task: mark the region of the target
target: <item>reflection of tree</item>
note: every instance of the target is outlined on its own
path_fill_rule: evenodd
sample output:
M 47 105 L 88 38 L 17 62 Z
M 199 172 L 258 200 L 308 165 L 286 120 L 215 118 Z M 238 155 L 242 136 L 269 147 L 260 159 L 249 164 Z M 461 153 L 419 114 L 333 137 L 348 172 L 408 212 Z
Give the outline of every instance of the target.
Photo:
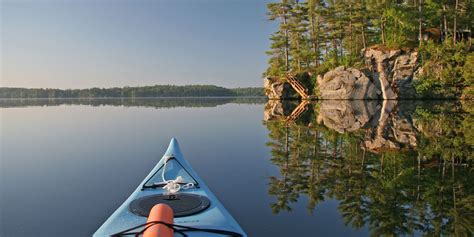
M 247 104 L 263 104 L 266 100 L 263 98 L 229 97 L 221 98 L 214 97 L 206 98 L 190 98 L 184 97 L 180 98 L 176 97 L 177 98 L 79 98 L 59 99 L 61 98 L 53 99 L 0 99 L 0 108 L 36 106 L 48 106 L 71 105 L 107 106 L 143 107 L 163 108 L 184 107 L 214 107 L 228 103 Z
M 275 164 L 280 167 L 280 174 L 283 178 L 280 180 L 275 178 L 271 178 L 270 181 L 271 187 L 269 191 L 270 194 L 277 197 L 278 201 L 272 205 L 272 211 L 277 212 L 280 210 L 290 210 L 288 203 L 291 198 L 294 202 L 296 197 L 292 197 L 293 192 L 292 191 L 288 181 L 289 159 L 289 127 L 284 126 L 284 122 L 274 122 L 272 123 L 266 124 L 270 131 L 271 131 L 269 135 L 271 139 L 266 145 L 272 148 L 272 157 L 271 161 Z
M 396 134 L 402 134 L 395 128 L 403 118 L 403 124 L 398 128 L 410 128 L 411 143 L 416 145 L 399 149 L 379 149 L 375 153 L 366 148 L 367 130 L 371 126 L 363 126 L 358 130 L 342 133 L 317 123 L 314 118 L 305 118 L 304 122 L 286 123 L 284 119 L 264 122 L 269 131 L 270 142 L 268 144 L 272 150 L 272 162 L 280 168 L 280 177 L 270 177 L 269 194 L 277 198 L 272 207 L 273 212 L 291 211 L 292 203 L 297 202 L 300 195 L 305 195 L 309 200 L 307 208 L 312 212 L 318 204 L 329 198 L 339 199 L 339 210 L 345 224 L 357 229 L 368 226 L 373 236 L 386 235 L 406 235 L 421 233 L 428 236 L 441 235 L 469 236 L 474 234 L 474 183 L 473 158 L 472 127 L 473 118 L 466 108 L 456 104 L 429 104 L 408 112 L 398 107 L 386 129 L 390 129 Z M 318 111 L 318 105 L 314 105 L 314 111 Z

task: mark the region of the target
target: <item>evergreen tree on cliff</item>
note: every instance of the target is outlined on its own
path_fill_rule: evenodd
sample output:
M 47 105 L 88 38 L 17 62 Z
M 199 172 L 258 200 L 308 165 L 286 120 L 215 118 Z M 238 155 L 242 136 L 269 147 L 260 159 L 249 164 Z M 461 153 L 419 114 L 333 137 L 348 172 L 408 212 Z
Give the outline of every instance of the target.
M 272 3 L 268 4 L 268 14 L 269 20 L 274 21 L 279 21 L 279 25 L 278 30 L 270 36 L 271 43 L 271 49 L 266 52 L 269 56 L 269 67 L 264 74 L 266 76 L 277 76 L 279 77 L 284 76 L 289 69 L 290 60 L 289 51 L 289 38 L 288 21 L 290 17 L 291 5 L 288 0 L 283 0 L 279 3 Z
M 308 71 L 310 67 L 311 60 L 311 46 L 310 41 L 307 34 L 308 26 L 308 15 L 306 6 L 298 1 L 291 2 L 290 18 L 288 22 L 289 36 L 290 57 L 291 57 L 290 69 L 295 72 Z

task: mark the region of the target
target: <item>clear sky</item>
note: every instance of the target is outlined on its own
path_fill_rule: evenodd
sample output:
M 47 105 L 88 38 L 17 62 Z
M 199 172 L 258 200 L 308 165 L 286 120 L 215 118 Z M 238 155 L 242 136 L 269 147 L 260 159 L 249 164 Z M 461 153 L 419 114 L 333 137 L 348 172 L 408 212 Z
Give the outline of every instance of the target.
M 264 52 L 269 48 L 269 36 L 275 29 L 275 24 L 268 21 L 265 14 L 267 0 L 0 0 L 1 40 L 0 58 L 1 74 L 0 87 L 57 88 L 75 88 L 152 85 L 157 84 L 212 84 L 228 87 L 262 86 L 261 74 L 265 70 L 267 58 Z

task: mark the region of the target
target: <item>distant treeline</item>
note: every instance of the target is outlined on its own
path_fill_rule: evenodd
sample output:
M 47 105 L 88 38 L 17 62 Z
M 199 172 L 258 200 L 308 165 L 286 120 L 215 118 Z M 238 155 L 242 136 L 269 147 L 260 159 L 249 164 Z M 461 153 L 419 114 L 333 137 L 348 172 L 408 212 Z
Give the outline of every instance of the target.
M 57 89 L 41 88 L 37 89 L 0 87 L 0 98 L 103 98 L 126 97 L 212 97 L 259 96 L 265 96 L 262 88 L 253 87 L 245 88 L 234 88 L 230 89 L 222 87 L 210 85 L 188 85 L 184 86 L 164 85 L 156 85 L 154 86 L 130 87 L 126 87 L 78 89 Z

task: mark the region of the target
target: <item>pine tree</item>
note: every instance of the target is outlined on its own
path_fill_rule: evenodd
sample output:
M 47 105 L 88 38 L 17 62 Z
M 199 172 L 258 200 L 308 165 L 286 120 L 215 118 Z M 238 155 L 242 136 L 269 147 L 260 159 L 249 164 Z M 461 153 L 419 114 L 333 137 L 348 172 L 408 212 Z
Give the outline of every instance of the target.
M 290 58 L 289 57 L 289 42 L 288 19 L 290 15 L 291 5 L 285 0 L 280 3 L 271 3 L 267 5 L 268 11 L 268 16 L 270 21 L 280 20 L 279 28 L 277 32 L 273 33 L 270 39 L 272 41 L 271 48 L 267 53 L 270 57 L 269 62 L 270 66 L 264 74 L 266 76 L 281 76 L 285 74 L 289 69 Z
M 339 65 L 340 61 L 340 57 L 343 53 L 342 44 L 342 40 L 344 35 L 344 31 L 343 27 L 347 21 L 347 17 L 344 13 L 344 2 L 340 0 L 331 0 L 327 2 L 327 7 L 324 13 L 326 20 L 328 33 L 328 37 L 330 41 L 331 48 L 330 57 L 330 63 L 334 66 Z
M 320 64 L 320 60 L 322 60 L 321 53 L 321 44 L 324 40 L 324 35 L 321 30 L 322 26 L 322 20 L 323 2 L 320 0 L 308 0 L 306 3 L 307 10 L 309 23 L 308 25 L 309 29 L 309 37 L 311 41 L 312 56 L 314 64 L 314 67 L 318 67 Z
M 307 9 L 304 4 L 302 4 L 297 1 L 291 2 L 290 15 L 288 22 L 289 39 L 290 55 L 291 59 L 290 68 L 291 69 L 296 72 L 304 71 L 308 71 L 311 58 L 311 54 L 309 40 L 307 35 L 308 23 L 307 13 Z
M 368 37 L 367 32 L 367 28 L 369 20 L 369 14 L 367 14 L 367 11 L 366 4 L 365 0 L 354 0 L 352 9 L 353 11 L 352 15 L 354 30 L 357 38 L 355 46 L 355 51 L 359 53 L 359 49 L 366 48 L 368 43 L 367 40 Z

